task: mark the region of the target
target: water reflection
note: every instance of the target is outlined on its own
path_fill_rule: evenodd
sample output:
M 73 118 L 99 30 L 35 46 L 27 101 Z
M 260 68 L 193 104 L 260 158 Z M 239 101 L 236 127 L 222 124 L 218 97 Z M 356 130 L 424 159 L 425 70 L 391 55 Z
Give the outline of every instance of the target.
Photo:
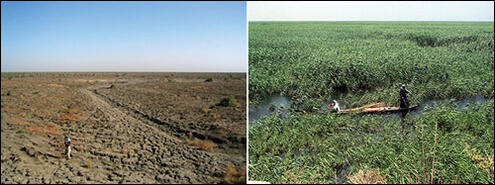
M 265 99 L 260 103 L 254 106 L 249 106 L 249 126 L 250 126 L 257 120 L 262 119 L 263 116 L 277 115 L 283 118 L 287 118 L 288 117 L 290 112 L 289 109 L 291 103 L 289 99 L 290 98 L 288 98 L 284 96 L 272 96 Z

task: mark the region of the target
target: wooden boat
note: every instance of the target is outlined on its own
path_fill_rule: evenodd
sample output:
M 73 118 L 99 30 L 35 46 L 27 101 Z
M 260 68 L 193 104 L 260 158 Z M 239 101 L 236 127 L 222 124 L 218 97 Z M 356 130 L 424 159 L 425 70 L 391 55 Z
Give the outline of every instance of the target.
M 408 108 L 404 108 L 396 107 L 385 106 L 383 103 L 379 102 L 380 103 L 375 103 L 367 105 L 360 107 L 349 109 L 345 109 L 335 113 L 339 114 L 358 113 L 368 114 L 369 113 L 385 113 L 402 112 L 416 109 L 419 106 L 417 105 L 409 106 Z

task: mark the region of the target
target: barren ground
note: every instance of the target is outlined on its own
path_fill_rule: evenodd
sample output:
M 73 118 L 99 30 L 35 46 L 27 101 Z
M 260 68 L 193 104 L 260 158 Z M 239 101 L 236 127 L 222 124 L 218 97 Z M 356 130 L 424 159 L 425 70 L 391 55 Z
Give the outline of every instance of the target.
M 245 74 L 190 73 L 7 73 L 2 73 L 1 86 L 1 183 L 198 183 L 245 182 L 246 147 L 246 83 Z M 64 157 L 63 140 L 65 135 L 71 136 L 73 143 L 72 159 L 68 160 Z M 233 96 L 238 105 L 224 106 L 219 104 L 224 97 Z M 213 82 L 204 81 L 211 77 Z

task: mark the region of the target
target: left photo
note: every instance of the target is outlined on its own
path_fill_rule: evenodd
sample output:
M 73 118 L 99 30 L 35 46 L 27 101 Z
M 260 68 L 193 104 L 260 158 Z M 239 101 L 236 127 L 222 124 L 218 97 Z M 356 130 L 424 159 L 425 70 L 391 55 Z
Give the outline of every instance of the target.
M 166 183 L 246 183 L 246 101 L 247 41 L 246 2 L 11 2 L 1 1 L 1 183 L 49 184 L 58 183 L 106 184 L 113 183 L 161 184 Z

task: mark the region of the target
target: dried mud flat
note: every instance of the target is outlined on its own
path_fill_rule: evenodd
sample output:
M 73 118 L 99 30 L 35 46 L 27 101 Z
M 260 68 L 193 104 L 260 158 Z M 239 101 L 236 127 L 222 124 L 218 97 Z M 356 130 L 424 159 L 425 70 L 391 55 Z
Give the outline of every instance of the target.
M 246 146 L 246 81 L 244 73 L 232 74 L 206 73 L 8 73 L 2 73 L 1 86 L 1 183 L 236 183 L 245 182 Z M 63 135 L 69 135 L 73 142 L 72 158 L 69 160 L 64 157 Z M 227 105 L 219 103 L 228 96 L 236 103 Z M 212 78 L 212 82 L 207 82 L 207 78 Z

